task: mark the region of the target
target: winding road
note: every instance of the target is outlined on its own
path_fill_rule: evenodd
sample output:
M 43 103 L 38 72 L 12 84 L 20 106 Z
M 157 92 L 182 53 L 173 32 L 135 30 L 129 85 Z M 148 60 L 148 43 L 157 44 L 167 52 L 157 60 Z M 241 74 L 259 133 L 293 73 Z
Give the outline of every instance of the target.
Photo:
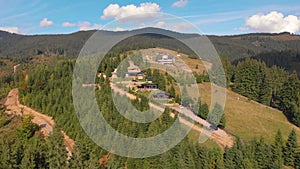
M 234 144 L 234 140 L 232 136 L 228 134 L 225 130 L 218 128 L 216 129 L 218 130 L 210 131 L 204 128 L 210 128 L 210 123 L 203 119 L 197 116 L 190 110 L 186 108 L 181 108 L 174 106 L 168 105 L 170 108 L 178 112 L 185 117 L 185 118 L 181 117 L 179 117 L 180 122 L 191 127 L 195 130 L 199 132 L 204 134 L 215 141 L 219 146 L 223 148 L 228 147 L 232 147 Z M 121 95 L 125 95 L 129 98 L 132 99 L 136 99 L 136 96 L 123 90 L 124 89 L 118 88 L 115 84 L 111 83 L 110 84 L 111 88 L 113 92 L 119 93 Z M 164 108 L 161 107 L 150 102 L 149 101 L 149 106 L 163 112 Z M 200 125 L 201 126 L 196 125 L 185 119 L 186 118 L 192 119 L 195 123 Z M 173 112 L 169 115 L 174 118 L 174 116 Z
M 44 137 L 47 138 L 53 130 L 55 123 L 52 117 L 46 115 L 38 112 L 27 106 L 20 104 L 18 96 L 18 89 L 16 88 L 10 91 L 8 95 L 4 104 L 6 108 L 6 112 L 7 114 L 24 116 L 29 115 L 33 117 L 32 122 L 38 125 Z M 72 154 L 72 150 L 75 143 L 75 141 L 69 138 L 69 136 L 63 131 L 61 131 L 64 137 L 64 141 L 66 145 L 66 149 L 68 153 L 68 154 L 69 159 Z
M 20 104 L 18 96 L 18 89 L 16 88 L 10 91 L 4 104 L 4 105 L 6 108 L 6 113 L 9 114 L 22 115 L 20 116 L 26 115 L 30 115 L 33 117 L 32 122 L 38 125 L 40 129 L 44 136 L 44 137 L 48 137 L 49 135 L 53 130 L 53 128 L 55 124 L 54 120 L 50 117 L 46 115 L 40 113 L 24 105 Z

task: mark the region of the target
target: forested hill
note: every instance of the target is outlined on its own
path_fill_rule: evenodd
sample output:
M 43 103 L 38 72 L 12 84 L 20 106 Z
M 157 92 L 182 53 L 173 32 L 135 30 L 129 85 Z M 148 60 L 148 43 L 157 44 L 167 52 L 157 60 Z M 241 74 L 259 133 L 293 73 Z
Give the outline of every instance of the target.
M 0 31 L 0 56 L 2 57 L 11 59 L 15 61 L 20 62 L 30 59 L 32 56 L 44 54 L 49 55 L 68 55 L 69 57 L 73 57 L 77 55 L 83 45 L 86 41 L 94 32 L 94 31 L 81 32 L 77 32 L 72 34 L 60 35 L 25 35 L 11 34 L 6 32 Z
M 247 57 L 254 57 L 260 59 L 260 56 L 268 65 L 268 60 L 273 60 L 273 59 L 278 52 L 291 52 L 296 54 L 287 56 L 289 59 L 284 60 L 284 64 L 279 66 L 289 65 L 285 69 L 290 70 L 296 66 L 289 66 L 291 65 L 295 65 L 294 62 L 299 62 L 299 59 L 296 58 L 300 49 L 300 36 L 287 33 L 274 34 L 260 33 L 255 34 L 250 34 L 230 36 L 216 36 L 210 35 L 208 36 L 216 48 L 220 55 L 225 57 L 232 61 L 241 59 Z M 73 58 L 77 56 L 80 50 L 86 41 L 95 31 L 82 31 L 70 34 L 58 35 L 23 35 L 11 34 L 6 32 L 0 31 L 0 57 L 8 58 L 16 62 L 28 61 L 32 56 L 44 54 L 49 55 L 61 55 Z M 179 50 L 184 53 L 191 54 L 193 53 L 188 48 L 172 38 L 155 34 L 146 34 L 142 35 L 138 35 L 127 39 L 118 45 L 124 50 L 140 48 L 159 47 L 175 50 Z M 183 36 L 185 38 L 190 38 L 196 36 L 195 34 L 182 34 L 156 28 L 144 28 L 151 32 L 158 32 L 162 31 Z M 108 33 L 115 34 L 124 32 L 117 32 L 105 31 Z M 136 32 L 141 30 L 132 30 Z

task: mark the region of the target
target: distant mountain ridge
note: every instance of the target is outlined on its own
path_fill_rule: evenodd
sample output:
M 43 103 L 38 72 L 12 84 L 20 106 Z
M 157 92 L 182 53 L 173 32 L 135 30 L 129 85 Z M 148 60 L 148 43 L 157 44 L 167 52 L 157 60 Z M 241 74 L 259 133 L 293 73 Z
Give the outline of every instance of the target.
M 9 32 L 0 31 L 0 58 L 6 58 L 13 59 L 18 62 L 22 62 L 23 60 L 27 60 L 34 55 L 46 54 L 51 55 L 63 55 L 69 58 L 76 58 L 87 39 L 97 31 L 93 30 L 91 31 L 82 31 L 69 34 L 47 35 L 22 35 L 7 33 Z M 220 55 L 227 58 L 231 61 L 238 60 L 247 57 L 255 57 L 255 58 L 263 53 L 273 52 L 291 51 L 296 54 L 300 49 L 300 36 L 287 33 L 287 32 L 273 34 L 269 33 L 256 33 L 237 35 L 218 36 L 212 35 L 206 35 L 211 41 Z M 131 49 L 154 47 L 161 47 L 182 52 L 188 54 L 192 54 L 193 52 L 189 48 L 178 41 L 166 36 L 159 35 L 159 32 L 165 32 L 169 34 L 174 34 L 183 38 L 192 38 L 200 35 L 194 34 L 185 34 L 162 29 L 156 28 L 144 28 L 131 31 L 142 32 L 142 30 L 147 30 L 147 32 L 154 32 L 149 34 L 139 35 L 129 38 L 118 44 L 122 47 L 120 48 Z M 127 33 L 130 31 L 119 32 L 107 31 L 99 30 L 109 34 L 118 34 Z M 288 59 L 294 61 L 296 59 Z

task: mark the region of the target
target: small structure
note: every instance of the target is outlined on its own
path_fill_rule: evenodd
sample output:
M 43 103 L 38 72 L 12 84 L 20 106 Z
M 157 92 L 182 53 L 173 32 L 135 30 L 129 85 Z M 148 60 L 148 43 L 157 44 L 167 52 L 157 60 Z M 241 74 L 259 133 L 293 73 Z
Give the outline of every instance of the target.
M 146 62 L 150 61 L 152 59 L 148 56 L 150 55 L 145 55 L 147 56 L 143 57 L 143 61 Z
M 136 78 L 140 80 L 144 78 L 144 73 L 142 72 L 140 72 L 136 74 Z
M 146 79 L 147 84 L 148 83 L 152 83 L 152 77 L 148 76 Z
M 166 53 L 158 53 L 157 58 L 157 62 L 161 64 L 174 64 L 175 60 L 173 56 Z
M 17 68 L 21 65 L 20 64 L 16 64 L 18 65 L 13 66 L 13 72 L 16 73 L 17 72 Z
M 129 61 L 129 67 L 127 69 L 126 77 L 136 77 L 138 73 L 142 72 L 141 71 L 139 67 L 135 65 L 134 64 L 132 61 Z
M 167 100 L 172 98 L 171 94 L 166 92 L 164 92 L 160 91 L 162 92 L 157 92 L 153 97 L 156 99 L 163 100 Z
M 158 89 L 158 84 L 150 84 L 144 83 L 139 86 L 138 87 L 139 90 L 149 90 Z

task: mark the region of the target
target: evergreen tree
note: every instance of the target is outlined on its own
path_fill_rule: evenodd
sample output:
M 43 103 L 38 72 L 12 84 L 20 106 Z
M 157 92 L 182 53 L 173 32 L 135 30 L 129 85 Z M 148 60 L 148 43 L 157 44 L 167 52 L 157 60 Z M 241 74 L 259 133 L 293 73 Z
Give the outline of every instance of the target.
M 258 100 L 261 87 L 263 78 L 264 70 L 263 66 L 264 67 L 265 65 L 255 60 L 252 60 L 248 58 L 243 62 L 241 62 L 237 65 L 236 70 L 234 81 L 234 91 L 235 91 L 247 97 L 252 100 Z
M 24 116 L 26 117 L 22 117 L 22 122 L 21 126 L 17 129 L 18 135 L 21 137 L 19 138 L 27 139 L 33 136 L 34 133 L 37 129 L 38 131 L 38 126 L 35 124 L 31 122 L 31 121 L 33 117 L 29 116 Z
M 281 132 L 282 131 L 278 130 L 276 136 L 275 135 L 275 140 L 273 146 L 272 145 L 273 154 L 272 158 L 274 163 L 273 164 L 272 168 L 276 168 L 278 169 L 282 168 L 283 164 L 283 151 L 282 153 L 284 146 L 283 148 L 284 144 L 284 143 Z
M 47 155 L 47 163 L 49 164 L 49 168 L 51 169 L 62 168 L 66 168 L 67 166 L 67 154 L 66 147 L 64 142 L 62 133 L 57 129 L 54 129 L 52 133 L 48 138 L 47 143 L 48 141 L 48 149 L 49 151 Z
M 277 97 L 279 101 L 279 106 L 278 108 L 284 112 L 290 121 L 297 125 L 298 126 L 300 126 L 300 109 L 299 111 L 300 103 L 300 94 L 299 96 L 300 90 L 300 82 L 297 76 L 296 72 L 295 72 L 291 74 L 286 82 L 287 83 L 284 83 L 283 87 L 280 91 Z
M 206 119 L 207 119 L 207 116 L 209 112 L 209 108 L 207 104 L 206 103 L 202 104 L 200 102 L 199 106 L 199 110 L 198 114 L 201 118 Z
M 263 65 L 261 69 L 262 69 L 262 81 L 260 89 L 259 98 L 259 102 L 266 105 L 270 105 L 272 97 L 272 88 L 271 83 L 273 82 L 271 76 L 269 69 L 268 70 L 264 64 Z
M 295 156 L 295 158 L 294 165 L 295 169 L 300 169 L 300 152 L 297 152 Z
M 223 158 L 225 168 L 229 169 L 233 169 L 237 168 L 235 166 L 235 162 L 233 161 L 235 157 L 234 156 L 234 150 L 235 146 L 231 149 L 227 147 L 226 146 L 224 151 Z
M 292 130 L 289 136 L 287 141 L 283 152 L 284 156 L 284 164 L 288 166 L 294 166 L 295 156 L 296 158 L 296 152 L 298 147 L 297 142 L 296 134 L 295 130 Z
M 231 85 L 229 84 L 234 81 L 235 68 L 234 67 L 231 63 L 230 61 L 229 61 L 225 58 L 223 58 L 222 61 L 226 77 L 227 85 L 227 86 Z
M 10 155 L 12 158 L 10 161 L 11 165 L 12 163 L 13 168 L 20 168 L 21 163 L 24 155 L 24 142 L 20 140 L 21 141 L 17 141 L 14 143 L 10 153 Z
M 258 141 L 253 142 L 255 143 L 254 156 L 255 160 L 256 160 L 259 167 L 260 168 L 265 168 L 263 167 L 267 165 L 267 158 L 266 149 L 267 145 L 265 143 L 263 138 L 262 138 Z
M 207 119 L 212 125 L 222 127 L 220 128 L 225 128 L 226 122 L 225 117 L 223 111 L 224 113 L 223 107 L 217 103 L 216 103 L 212 111 L 213 112 L 209 114 Z

